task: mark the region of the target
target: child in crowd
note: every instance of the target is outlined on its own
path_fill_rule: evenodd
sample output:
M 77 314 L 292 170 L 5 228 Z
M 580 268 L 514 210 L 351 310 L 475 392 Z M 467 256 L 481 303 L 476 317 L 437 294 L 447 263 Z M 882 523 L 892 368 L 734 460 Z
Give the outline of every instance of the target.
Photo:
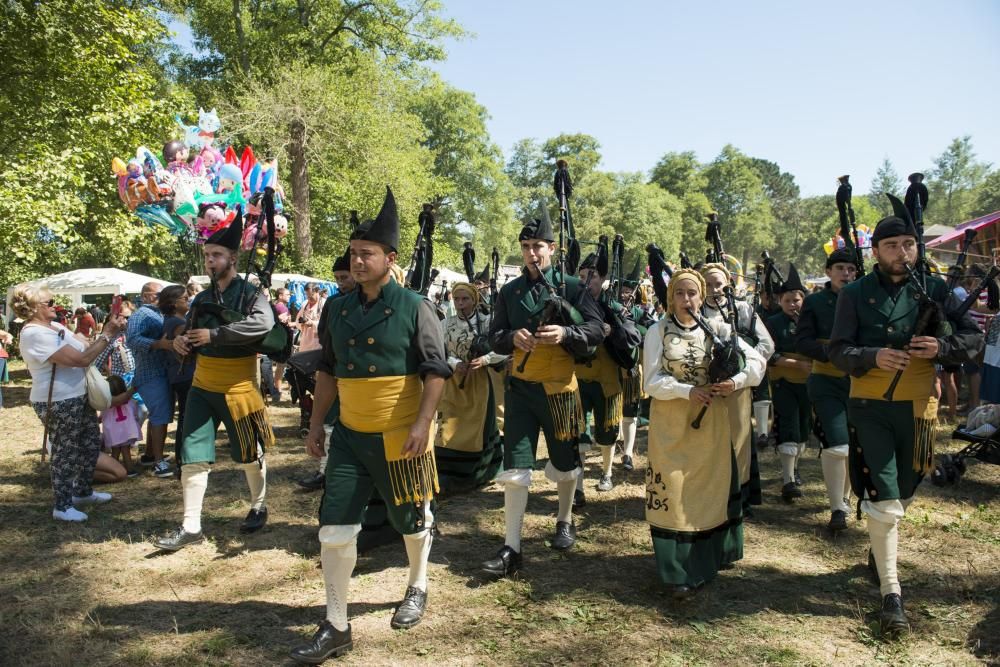
M 131 447 L 142 437 L 141 422 L 138 405 L 131 395 L 132 391 L 120 376 L 112 375 L 108 380 L 112 395 L 112 406 L 101 412 L 103 442 L 105 447 L 110 448 L 114 458 L 122 463 L 129 477 L 135 477 L 139 473 L 132 467 Z

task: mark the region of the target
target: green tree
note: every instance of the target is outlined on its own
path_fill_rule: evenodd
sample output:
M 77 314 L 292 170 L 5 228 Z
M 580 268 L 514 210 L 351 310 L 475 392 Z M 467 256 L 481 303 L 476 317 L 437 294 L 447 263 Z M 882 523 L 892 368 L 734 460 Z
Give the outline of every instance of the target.
M 110 175 L 111 159 L 143 143 L 159 153 L 159 142 L 172 122 L 172 110 L 185 103 L 181 94 L 167 82 L 160 64 L 167 33 L 154 12 L 134 3 L 93 0 L 54 0 L 47 2 L 9 2 L 0 14 L 0 45 L 5 55 L 0 64 L 6 94 L 0 97 L 0 114 L 5 130 L 0 146 L 0 215 L 4 221 L 0 242 L 7 250 L 8 261 L 0 263 L 0 285 L 36 277 L 53 270 L 98 264 L 169 274 L 183 266 L 179 247 L 167 234 L 140 226 L 117 199 L 115 179 Z
M 889 193 L 899 197 L 903 189 L 903 183 L 887 155 L 883 160 L 871 182 L 869 188 L 868 201 L 875 209 L 881 212 L 883 217 L 892 214 L 892 206 L 885 194 Z
M 264 3 L 235 0 L 177 0 L 183 15 L 189 19 L 199 53 L 188 56 L 184 69 L 189 80 L 201 78 L 221 99 L 232 89 L 233 83 L 255 82 L 258 88 L 281 84 L 286 89 L 291 86 L 287 74 L 290 70 L 312 74 L 331 66 L 342 76 L 358 66 L 362 72 L 370 72 L 370 62 L 403 74 L 423 62 L 443 59 L 442 39 L 463 34 L 455 22 L 441 17 L 441 3 L 436 0 L 405 2 L 393 0 L 280 0 Z M 313 252 L 310 168 L 316 156 L 309 143 L 315 135 L 304 119 L 323 110 L 309 108 L 303 103 L 300 111 L 278 125 L 286 135 L 283 147 L 288 157 L 292 212 L 295 217 L 296 246 L 300 260 L 307 261 Z M 232 96 L 234 106 L 260 107 L 256 102 L 244 95 Z M 351 150 L 350 145 L 340 145 L 337 150 Z
M 745 267 L 751 255 L 767 247 L 773 247 L 774 231 L 774 216 L 763 182 L 756 169 L 753 160 L 731 145 L 726 145 L 715 159 L 705 168 L 706 186 L 705 195 L 718 213 L 723 226 L 723 235 L 726 252 L 741 260 Z
M 975 196 L 970 216 L 977 217 L 1000 211 L 1000 170 L 995 170 L 985 177 L 975 192 Z
M 977 162 L 970 135 L 954 139 L 945 151 L 934 159 L 934 166 L 930 171 L 928 184 L 930 200 L 927 223 L 937 223 L 954 226 L 964 221 L 971 212 L 973 191 L 982 181 L 989 169 L 989 164 Z

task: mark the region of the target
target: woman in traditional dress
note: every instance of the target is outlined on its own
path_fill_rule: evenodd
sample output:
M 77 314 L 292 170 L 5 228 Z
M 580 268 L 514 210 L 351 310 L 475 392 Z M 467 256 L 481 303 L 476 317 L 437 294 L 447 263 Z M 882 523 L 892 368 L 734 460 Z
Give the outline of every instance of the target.
M 712 354 L 712 340 L 699 326 L 693 314 L 699 311 L 707 291 L 703 276 L 690 269 L 676 270 L 667 288 L 666 316 L 650 328 L 644 342 L 643 367 L 644 389 L 652 398 L 646 480 L 646 518 L 650 525 L 655 558 L 660 576 L 676 598 L 684 598 L 714 578 L 720 568 L 742 558 L 743 545 L 740 482 L 726 401 L 720 400 L 738 390 L 761 381 L 766 361 L 740 339 L 739 345 L 746 359 L 745 369 L 722 382 L 710 383 L 708 370 Z M 728 325 L 717 321 L 706 324 L 724 341 L 731 335 Z M 697 430 L 691 426 L 703 406 L 708 408 Z
M 503 457 L 502 441 L 498 430 L 493 387 L 488 374 L 488 367 L 505 362 L 506 357 L 491 352 L 485 347 L 489 328 L 488 318 L 479 308 L 480 294 L 472 284 L 461 282 L 452 286 L 452 298 L 457 313 L 442 321 L 449 363 L 454 373 L 447 382 L 439 406 L 441 418 L 440 438 L 435 449 L 439 480 L 443 495 L 479 487 L 491 481 L 502 465 Z

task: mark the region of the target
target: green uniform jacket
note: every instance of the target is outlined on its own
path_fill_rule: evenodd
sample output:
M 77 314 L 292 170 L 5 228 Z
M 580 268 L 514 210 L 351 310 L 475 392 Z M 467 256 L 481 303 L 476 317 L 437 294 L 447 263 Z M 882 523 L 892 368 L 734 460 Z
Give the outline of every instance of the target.
M 779 312 L 767 318 L 766 323 L 766 327 L 774 343 L 774 355 L 771 360 L 771 366 L 781 354 L 796 353 L 796 345 L 795 345 L 798 327 L 797 323 L 789 317 L 783 312 Z
M 525 271 L 521 276 L 505 284 L 499 292 L 489 335 L 494 352 L 507 355 L 514 353 L 513 337 L 516 331 L 523 328 L 533 332 L 538 328 L 545 306 L 551 295 L 540 280 L 530 280 Z M 588 349 L 600 344 L 603 339 L 603 311 L 576 277 L 568 276 L 564 279 L 566 283 L 566 298 L 579 312 L 583 319 L 581 324 L 563 323 L 567 335 L 561 346 L 576 357 L 586 356 Z M 550 284 L 556 284 L 557 273 L 552 266 L 543 271 Z
M 795 351 L 817 361 L 824 362 L 829 362 L 828 343 L 832 334 L 837 302 L 838 293 L 833 291 L 828 284 L 822 291 L 810 295 L 805 299 L 797 325 L 797 333 L 795 347 Z
M 188 315 L 190 321 L 195 320 L 190 328 L 206 328 L 210 330 L 210 344 L 197 349 L 198 355 L 223 358 L 234 358 L 256 355 L 256 351 L 250 347 L 264 338 L 271 331 L 275 323 L 272 309 L 265 294 L 261 293 L 254 297 L 256 287 L 236 275 L 222 293 L 222 305 L 228 310 L 236 310 L 241 292 L 243 290 L 243 309 L 246 310 L 248 304 L 253 303 L 244 320 L 228 323 L 217 314 L 205 311 L 208 304 L 217 304 L 211 289 L 201 291 L 194 297 Z

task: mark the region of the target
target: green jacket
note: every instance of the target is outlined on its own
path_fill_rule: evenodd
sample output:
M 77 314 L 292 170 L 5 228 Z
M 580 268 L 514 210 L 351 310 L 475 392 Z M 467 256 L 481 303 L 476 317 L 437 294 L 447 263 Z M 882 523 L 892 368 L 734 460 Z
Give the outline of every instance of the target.
M 194 297 L 188 315 L 191 328 L 206 328 L 210 330 L 211 343 L 196 350 L 198 354 L 209 357 L 232 358 L 257 355 L 252 346 L 265 338 L 274 326 L 275 322 L 272 308 L 263 292 L 254 297 L 255 287 L 237 275 L 222 293 L 222 303 L 218 304 L 211 289 L 201 291 Z M 243 311 L 250 304 L 249 312 L 243 320 L 234 316 L 243 290 Z

